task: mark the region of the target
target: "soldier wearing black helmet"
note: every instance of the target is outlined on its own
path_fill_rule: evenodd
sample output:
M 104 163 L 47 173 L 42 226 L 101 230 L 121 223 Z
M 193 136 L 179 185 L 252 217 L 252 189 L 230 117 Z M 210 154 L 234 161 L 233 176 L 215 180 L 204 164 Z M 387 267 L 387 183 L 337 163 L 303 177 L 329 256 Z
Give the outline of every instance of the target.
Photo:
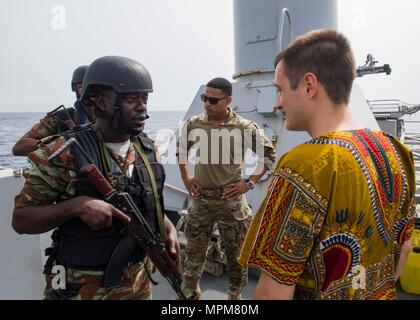
M 76 93 L 77 100 L 74 104 L 74 108 L 65 108 L 63 105 L 50 112 L 36 124 L 18 140 L 12 149 L 13 154 L 16 156 L 26 156 L 31 152 L 37 149 L 41 140 L 47 137 L 60 134 L 72 128 L 92 122 L 95 118 L 95 111 L 92 103 L 87 99 L 81 100 L 81 95 L 83 78 L 89 66 L 80 66 L 74 70 L 71 83 L 71 90 Z
M 148 95 L 153 89 L 150 75 L 146 68 L 136 61 L 122 57 L 109 56 L 100 58 L 91 64 L 84 78 L 82 97 L 91 99 L 96 106 L 97 122 L 91 125 L 66 132 L 62 137 L 30 154 L 29 158 L 33 165 L 25 174 L 26 182 L 20 194 L 16 196 L 12 226 L 19 233 L 36 234 L 56 229 L 53 234 L 53 246 L 48 250 L 49 258 L 44 269 L 47 276 L 46 299 L 151 299 L 151 285 L 148 275 L 149 264 L 144 252 L 137 246 L 131 250 L 121 250 L 121 244 L 127 235 L 121 220 L 127 220 L 127 216 L 111 205 L 101 200 L 96 190 L 81 174 L 55 167 L 46 160 L 70 138 L 77 139 L 102 173 L 117 190 L 128 192 L 132 197 L 149 223 L 160 236 L 167 241 L 168 250 L 179 263 L 179 246 L 175 226 L 164 216 L 162 195 L 165 176 L 163 167 L 157 160 L 154 144 L 143 131 L 144 123 L 147 118 L 147 105 Z M 80 168 L 84 163 L 80 149 L 71 146 L 57 159 L 66 166 Z M 66 273 L 66 289 L 56 290 L 52 285 L 50 272 L 54 264 L 64 266 Z M 115 287 L 106 287 L 108 276 L 121 261 L 125 261 L 125 266 L 119 275 L 121 283 Z

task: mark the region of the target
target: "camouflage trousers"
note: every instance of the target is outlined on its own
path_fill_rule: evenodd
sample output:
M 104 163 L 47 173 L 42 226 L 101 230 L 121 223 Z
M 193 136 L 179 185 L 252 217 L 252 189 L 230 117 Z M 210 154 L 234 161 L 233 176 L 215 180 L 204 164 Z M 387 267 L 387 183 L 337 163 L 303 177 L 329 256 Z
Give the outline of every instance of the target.
M 66 269 L 66 286 L 77 288 L 71 296 L 66 298 L 68 300 L 151 300 L 152 296 L 152 285 L 147 274 L 145 267 L 145 263 L 141 262 L 124 269 L 122 282 L 119 286 L 107 289 L 102 286 L 104 271 L 94 271 Z M 54 295 L 51 293 L 52 289 L 52 280 L 55 275 L 46 275 L 46 287 L 44 293 L 45 300 L 51 300 Z M 152 268 L 151 263 L 146 262 L 149 272 Z
M 230 200 L 210 199 L 202 197 L 192 200 L 186 219 L 185 234 L 187 241 L 185 253 L 184 274 L 187 286 L 195 288 L 199 283 L 204 268 L 207 251 L 214 227 L 216 222 L 227 259 L 229 283 L 229 294 L 239 295 L 248 282 L 248 269 L 240 266 L 237 261 L 237 257 L 249 226 L 252 218 L 252 212 L 248 204 L 244 195 L 236 200 Z

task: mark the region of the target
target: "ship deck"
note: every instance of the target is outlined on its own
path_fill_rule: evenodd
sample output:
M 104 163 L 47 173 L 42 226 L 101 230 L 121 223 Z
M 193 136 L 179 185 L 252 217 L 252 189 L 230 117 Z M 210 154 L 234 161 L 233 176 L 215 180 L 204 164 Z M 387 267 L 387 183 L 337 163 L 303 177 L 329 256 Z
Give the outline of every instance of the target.
M 206 273 L 204 273 L 201 280 L 200 285 L 202 292 L 201 300 L 227 300 L 228 280 L 227 275 L 225 274 L 221 276 L 216 276 Z M 153 287 L 153 300 L 175 300 L 176 295 L 166 280 L 159 274 L 155 273 L 152 278 L 158 282 L 158 285 Z M 243 300 L 251 300 L 251 299 L 259 278 L 259 271 L 255 269 L 249 269 L 248 285 L 243 292 Z M 397 300 L 420 300 L 420 295 L 415 295 L 404 292 L 398 284 L 397 289 Z

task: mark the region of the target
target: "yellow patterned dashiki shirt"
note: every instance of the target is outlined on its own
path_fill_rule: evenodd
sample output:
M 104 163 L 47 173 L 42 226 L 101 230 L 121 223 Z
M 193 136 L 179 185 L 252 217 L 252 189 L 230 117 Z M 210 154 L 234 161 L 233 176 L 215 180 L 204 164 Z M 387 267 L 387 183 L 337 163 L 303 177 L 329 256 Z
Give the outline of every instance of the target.
M 366 130 L 332 132 L 296 147 L 281 159 L 275 170 L 276 175 L 269 188 L 267 195 L 255 217 L 243 245 L 239 259 L 240 264 L 258 267 L 283 284 L 296 285 L 294 299 L 396 299 L 394 276 L 403 243 L 410 238 L 414 226 L 415 204 L 414 200 L 415 182 L 413 158 L 411 152 L 395 138 L 383 132 Z

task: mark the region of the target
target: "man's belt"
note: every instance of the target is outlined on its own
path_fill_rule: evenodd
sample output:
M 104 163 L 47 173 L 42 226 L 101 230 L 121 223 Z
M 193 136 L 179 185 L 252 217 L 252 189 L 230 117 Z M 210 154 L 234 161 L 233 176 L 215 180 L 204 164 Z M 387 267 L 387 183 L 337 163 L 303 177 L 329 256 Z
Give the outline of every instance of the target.
M 210 189 L 199 188 L 199 192 L 201 197 L 209 199 L 217 199 L 221 200 L 224 192 L 224 189 L 222 188 Z

